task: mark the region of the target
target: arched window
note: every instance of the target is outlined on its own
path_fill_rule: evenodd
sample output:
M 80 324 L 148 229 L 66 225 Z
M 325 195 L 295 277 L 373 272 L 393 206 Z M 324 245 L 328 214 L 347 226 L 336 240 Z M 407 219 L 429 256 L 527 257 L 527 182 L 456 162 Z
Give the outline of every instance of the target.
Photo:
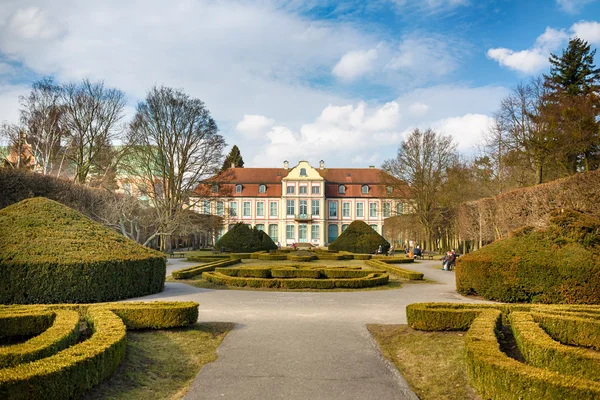
M 363 185 L 362 188 L 362 194 L 368 194 L 369 192 L 369 186 L 367 185 Z
M 344 186 L 343 184 L 338 186 L 338 193 L 341 194 L 345 194 L 345 184 Z
M 259 186 L 259 193 L 265 193 L 266 191 L 266 185 L 262 184 L 260 185 Z
M 241 184 L 237 184 L 236 187 L 236 193 L 241 193 L 242 191 L 242 186 Z

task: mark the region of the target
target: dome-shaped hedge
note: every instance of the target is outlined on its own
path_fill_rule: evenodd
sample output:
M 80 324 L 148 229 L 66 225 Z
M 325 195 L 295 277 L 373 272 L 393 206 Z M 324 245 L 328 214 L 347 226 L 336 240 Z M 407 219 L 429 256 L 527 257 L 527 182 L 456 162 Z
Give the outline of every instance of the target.
M 82 214 L 52 200 L 40 197 L 25 200 L 0 210 L 0 304 L 49 303 L 87 303 L 111 301 L 157 293 L 163 290 L 166 270 L 166 259 L 162 254 L 142 246 L 91 220 Z
M 353 221 L 335 241 L 330 244 L 328 250 L 345 251 L 356 253 L 371 254 L 376 252 L 381 245 L 384 252 L 387 252 L 390 246 L 389 242 L 380 235 L 364 222 L 362 221 Z
M 223 248 L 227 251 L 238 253 L 244 253 L 265 250 L 273 250 L 277 249 L 277 245 L 273 241 L 264 231 L 252 228 L 243 223 L 237 223 L 216 242 L 217 249 Z
M 522 228 L 515 232 L 508 238 L 497 241 L 458 259 L 456 269 L 456 280 L 457 290 L 463 294 L 476 293 L 488 299 L 509 302 L 575 303 L 600 304 L 600 220 L 574 211 L 567 210 L 553 215 L 547 228 L 537 230 L 531 227 Z

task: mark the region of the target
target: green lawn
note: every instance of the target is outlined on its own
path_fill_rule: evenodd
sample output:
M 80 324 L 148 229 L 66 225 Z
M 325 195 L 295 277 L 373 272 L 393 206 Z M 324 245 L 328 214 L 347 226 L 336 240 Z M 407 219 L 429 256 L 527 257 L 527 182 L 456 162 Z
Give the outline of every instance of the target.
M 111 399 L 120 400 L 141 399 L 182 399 L 193 379 L 204 365 L 217 359 L 216 350 L 228 332 L 233 328 L 233 324 L 227 323 L 203 323 L 184 328 L 165 330 L 127 331 L 127 349 L 125 358 L 115 373 L 107 380 L 94 388 L 82 398 L 88 400 Z
M 440 399 L 453 400 L 475 400 L 479 398 L 473 390 L 468 386 L 466 374 L 466 367 L 464 355 L 465 349 L 465 332 L 429 332 L 413 330 L 406 325 L 368 325 L 368 329 L 378 343 L 383 355 L 394 363 L 415 393 L 423 400 L 436 400 Z

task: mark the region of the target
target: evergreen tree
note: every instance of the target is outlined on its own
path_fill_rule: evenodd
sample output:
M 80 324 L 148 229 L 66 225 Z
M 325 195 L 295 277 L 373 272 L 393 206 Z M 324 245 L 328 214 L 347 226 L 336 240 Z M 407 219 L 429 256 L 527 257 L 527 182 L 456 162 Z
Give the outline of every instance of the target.
M 553 91 L 559 91 L 565 93 L 570 96 L 588 95 L 599 92 L 600 86 L 600 68 L 596 68 L 593 63 L 596 50 L 591 51 L 590 45 L 585 41 L 577 37 L 570 40 L 568 47 L 563 52 L 561 57 L 551 53 L 550 59 L 551 67 L 550 75 L 545 75 L 546 82 Z
M 221 170 L 223 171 L 231 167 L 233 163 L 235 168 L 243 168 L 244 164 L 243 157 L 242 159 L 241 153 L 237 145 L 234 145 L 224 161 Z

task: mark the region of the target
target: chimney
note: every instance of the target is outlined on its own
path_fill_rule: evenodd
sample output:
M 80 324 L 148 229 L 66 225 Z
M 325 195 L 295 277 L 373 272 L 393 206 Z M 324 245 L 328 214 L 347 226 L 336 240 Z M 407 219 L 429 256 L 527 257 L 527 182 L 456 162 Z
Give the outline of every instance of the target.
M 369 168 L 371 169 L 375 169 L 375 166 L 374 165 L 370 165 Z
M 284 168 L 285 170 L 289 169 L 289 163 L 286 159 L 284 162 Z
M 320 160 L 319 165 L 319 167 L 321 170 L 325 168 L 324 160 Z
M 235 168 L 235 162 L 232 161 L 231 164 L 231 168 Z

